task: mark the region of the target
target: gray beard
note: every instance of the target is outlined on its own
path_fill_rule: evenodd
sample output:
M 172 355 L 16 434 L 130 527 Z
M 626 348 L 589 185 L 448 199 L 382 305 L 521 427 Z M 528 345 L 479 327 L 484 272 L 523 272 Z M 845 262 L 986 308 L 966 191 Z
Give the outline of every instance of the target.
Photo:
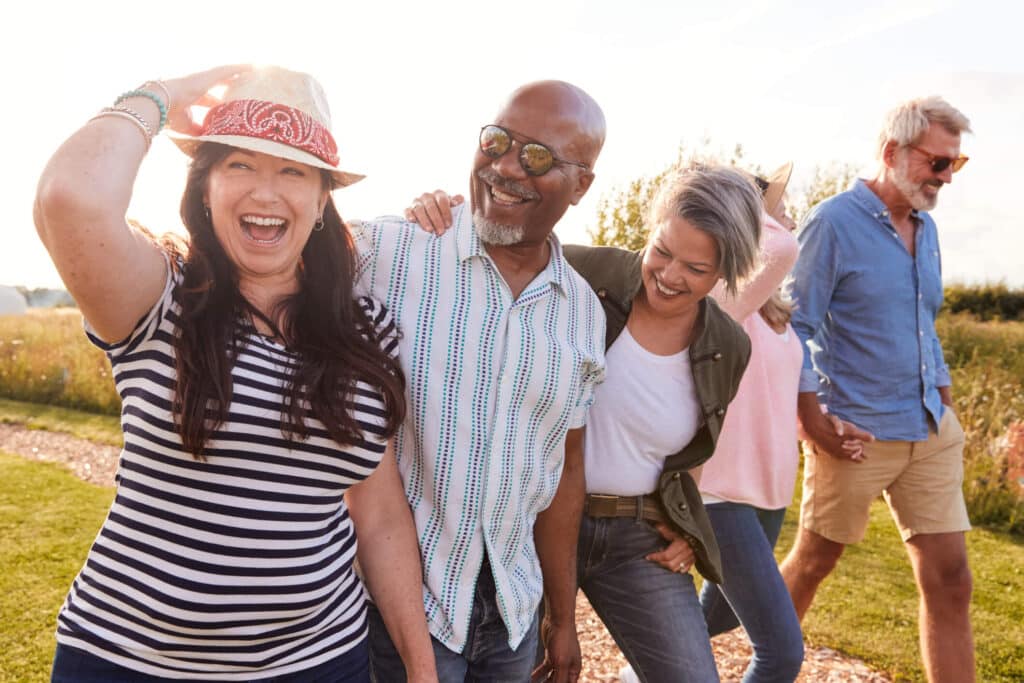
M 915 210 L 920 211 L 929 211 L 935 208 L 938 199 L 937 195 L 933 197 L 926 196 L 921 190 L 921 186 L 910 182 L 908 176 L 909 172 L 907 160 L 898 163 L 891 174 L 892 181 L 896 188 L 900 191 Z
M 478 211 L 474 212 L 473 221 L 474 229 L 478 237 L 484 244 L 494 246 L 511 246 L 522 242 L 525 236 L 525 226 L 499 223 L 486 218 Z

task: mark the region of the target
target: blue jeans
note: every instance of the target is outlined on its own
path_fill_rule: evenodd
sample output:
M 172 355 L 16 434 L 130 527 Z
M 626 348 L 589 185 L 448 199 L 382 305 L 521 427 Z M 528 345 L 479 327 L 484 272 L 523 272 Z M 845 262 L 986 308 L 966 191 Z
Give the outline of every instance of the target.
M 578 575 L 579 585 L 637 675 L 645 683 L 715 683 L 719 680 L 707 630 L 692 576 L 670 571 L 646 559 L 646 555 L 663 549 L 667 544 L 651 523 L 631 518 L 594 518 L 583 515 L 578 544 Z
M 724 582 L 718 585 L 705 581 L 700 599 L 711 637 L 742 624 L 753 646 L 753 657 L 743 679 L 743 683 L 789 683 L 795 680 L 800 670 L 804 654 L 801 627 L 789 594 L 780 574 L 773 552 L 785 514 L 785 509 L 764 510 L 745 504 L 725 502 L 705 505 L 721 552 Z
M 182 683 L 182 679 L 172 679 L 150 675 L 120 666 L 102 658 L 72 647 L 57 644 L 51 675 L 51 683 Z M 296 673 L 267 678 L 249 679 L 263 683 L 370 683 L 367 640 L 363 639 L 358 645 L 333 660 Z M 195 682 L 203 679 L 186 679 Z
M 508 645 L 508 632 L 497 606 L 495 585 L 489 562 L 485 559 L 477 581 L 466 644 L 461 653 L 454 652 L 435 638 L 431 637 L 439 682 L 444 683 L 466 682 L 481 683 L 513 683 L 529 681 L 533 669 L 538 637 L 537 618 L 515 651 Z M 403 683 L 406 679 L 405 669 L 378 610 L 371 603 L 368 607 L 368 618 L 370 630 L 371 676 L 374 683 Z

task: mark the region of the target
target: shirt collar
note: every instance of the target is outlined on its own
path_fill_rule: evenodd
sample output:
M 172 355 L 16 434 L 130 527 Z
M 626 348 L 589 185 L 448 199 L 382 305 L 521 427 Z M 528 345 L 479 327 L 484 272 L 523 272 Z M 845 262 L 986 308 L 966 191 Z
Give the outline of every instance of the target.
M 462 262 L 475 257 L 491 260 L 483 244 L 477 235 L 473 225 L 472 214 L 467 203 L 456 209 L 457 213 L 454 218 L 456 235 L 456 248 L 458 260 Z M 564 258 L 562 247 L 553 231 L 548 239 L 551 250 L 549 261 L 544 270 L 537 276 L 555 286 L 564 296 L 567 291 L 567 263 Z
M 891 212 L 887 206 L 876 193 L 868 187 L 866 181 L 861 178 L 857 178 L 851 190 L 854 196 L 864 208 L 870 212 L 876 219 L 891 222 Z M 923 220 L 922 214 L 913 208 L 910 214 L 914 221 L 919 222 Z

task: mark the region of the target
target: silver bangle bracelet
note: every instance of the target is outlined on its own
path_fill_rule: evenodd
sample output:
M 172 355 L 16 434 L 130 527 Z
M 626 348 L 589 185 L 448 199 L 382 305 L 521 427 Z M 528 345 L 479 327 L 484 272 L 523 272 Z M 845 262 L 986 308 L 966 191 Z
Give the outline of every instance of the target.
M 148 81 L 143 85 L 151 85 L 155 86 L 161 90 L 165 98 L 166 109 L 169 115 L 171 104 L 171 100 L 169 91 L 164 83 L 160 79 Z
M 143 135 L 148 150 L 152 141 L 152 133 L 150 127 L 138 113 L 126 108 L 117 108 L 107 107 L 102 110 L 89 121 L 104 117 L 113 116 L 126 119 L 134 122 Z

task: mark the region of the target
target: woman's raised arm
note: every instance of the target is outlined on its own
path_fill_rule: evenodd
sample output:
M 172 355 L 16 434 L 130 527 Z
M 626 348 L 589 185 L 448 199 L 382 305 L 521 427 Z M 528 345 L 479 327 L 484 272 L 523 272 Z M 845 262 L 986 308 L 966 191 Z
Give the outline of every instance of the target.
M 761 265 L 754 275 L 744 282 L 736 295 L 730 295 L 722 281 L 709 293 L 731 317 L 738 322 L 742 322 L 749 316 L 758 311 L 777 289 L 783 281 L 795 262 L 798 254 L 798 245 L 795 237 L 773 218 L 765 216 L 762 226 Z
M 226 66 L 164 82 L 150 82 L 134 91 L 120 101 L 118 111 L 104 110 L 65 141 L 49 161 L 39 181 L 34 208 L 35 226 L 64 282 L 85 317 L 103 341 L 116 342 L 127 336 L 141 317 L 155 304 L 165 285 L 166 268 L 160 247 L 149 237 L 127 225 L 125 216 L 138 170 L 154 134 L 160 131 L 163 105 L 167 126 L 181 133 L 192 133 L 199 128 L 189 112 L 192 105 L 209 105 L 214 100 L 207 91 L 248 68 L 243 66 Z

